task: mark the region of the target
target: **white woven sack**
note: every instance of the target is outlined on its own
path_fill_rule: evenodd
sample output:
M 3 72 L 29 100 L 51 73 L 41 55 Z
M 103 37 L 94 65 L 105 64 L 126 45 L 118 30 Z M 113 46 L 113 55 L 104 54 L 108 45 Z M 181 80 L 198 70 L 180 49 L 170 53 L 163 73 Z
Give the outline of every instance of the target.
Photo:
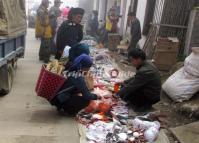
M 170 98 L 176 102 L 182 102 L 186 100 L 189 100 L 195 93 L 199 91 L 199 78 L 195 78 L 197 77 L 191 75 L 184 70 L 184 68 L 182 68 L 179 70 L 171 76 L 169 78 L 163 85 L 162 87 L 165 92 L 167 93 Z

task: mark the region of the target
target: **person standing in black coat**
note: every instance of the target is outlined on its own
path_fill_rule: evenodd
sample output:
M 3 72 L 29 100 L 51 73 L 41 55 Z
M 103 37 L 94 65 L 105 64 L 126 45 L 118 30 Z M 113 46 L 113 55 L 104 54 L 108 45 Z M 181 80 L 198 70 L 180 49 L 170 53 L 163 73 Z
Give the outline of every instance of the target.
M 81 24 L 80 24 L 84 14 L 84 10 L 80 8 L 72 8 L 69 13 L 67 21 L 63 22 L 58 31 L 57 36 L 56 44 L 57 48 L 56 59 L 60 60 L 59 59 L 61 58 L 63 51 L 66 45 L 72 47 L 79 43 L 82 40 L 83 36 L 83 28 Z
M 136 14 L 132 12 L 131 11 L 128 15 L 128 19 L 129 23 L 131 26 L 131 38 L 130 43 L 128 49 L 128 54 L 132 49 L 136 48 L 137 43 L 138 43 L 141 38 L 141 29 L 140 22 L 138 18 L 136 18 Z

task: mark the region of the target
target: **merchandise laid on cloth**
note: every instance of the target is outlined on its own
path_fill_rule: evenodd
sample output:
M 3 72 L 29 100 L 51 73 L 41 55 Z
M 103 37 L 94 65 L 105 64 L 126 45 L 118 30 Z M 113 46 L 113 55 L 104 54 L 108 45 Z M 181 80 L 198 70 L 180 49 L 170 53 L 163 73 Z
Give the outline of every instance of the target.
M 84 109 L 79 112 L 76 117 L 79 124 L 79 131 L 81 136 L 80 141 L 82 143 L 114 143 L 118 142 L 123 143 L 140 143 L 153 142 L 157 139 L 161 124 L 157 117 L 151 118 L 151 113 L 144 116 L 130 116 L 128 107 L 126 102 L 122 101 L 118 95 L 116 94 L 120 88 L 120 83 L 122 83 L 125 79 L 120 76 L 120 71 L 121 71 L 105 49 L 90 48 L 91 50 L 91 56 L 94 60 L 94 65 L 91 69 L 91 73 L 93 74 L 94 86 L 93 93 L 102 97 L 100 100 L 90 101 L 90 104 Z

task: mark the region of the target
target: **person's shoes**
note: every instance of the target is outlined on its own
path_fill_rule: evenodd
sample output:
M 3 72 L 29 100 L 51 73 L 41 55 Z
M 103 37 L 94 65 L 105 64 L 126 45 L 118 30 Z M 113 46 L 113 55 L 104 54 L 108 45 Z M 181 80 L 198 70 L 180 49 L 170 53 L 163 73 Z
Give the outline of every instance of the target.
M 133 110 L 134 112 L 143 113 L 152 111 L 153 107 L 152 109 L 152 105 L 144 106 L 139 106 L 133 105 L 131 104 L 130 106 Z
M 73 113 L 71 114 L 67 112 L 62 108 L 59 108 L 57 107 L 58 114 L 61 116 L 74 117 L 77 115 Z
M 135 112 L 145 114 L 153 111 L 153 110 L 152 106 L 144 106 L 140 107 L 136 107 L 134 110 Z

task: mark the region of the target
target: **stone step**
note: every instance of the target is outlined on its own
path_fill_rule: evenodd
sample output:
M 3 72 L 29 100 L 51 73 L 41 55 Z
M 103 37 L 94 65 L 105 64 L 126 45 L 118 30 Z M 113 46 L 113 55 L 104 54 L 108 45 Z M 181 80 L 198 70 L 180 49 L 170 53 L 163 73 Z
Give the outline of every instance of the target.
M 178 139 L 181 143 L 198 143 L 199 141 L 199 122 L 195 122 L 195 123 L 188 124 L 183 126 L 175 127 L 177 128 L 172 128 L 171 130 L 173 133 Z

